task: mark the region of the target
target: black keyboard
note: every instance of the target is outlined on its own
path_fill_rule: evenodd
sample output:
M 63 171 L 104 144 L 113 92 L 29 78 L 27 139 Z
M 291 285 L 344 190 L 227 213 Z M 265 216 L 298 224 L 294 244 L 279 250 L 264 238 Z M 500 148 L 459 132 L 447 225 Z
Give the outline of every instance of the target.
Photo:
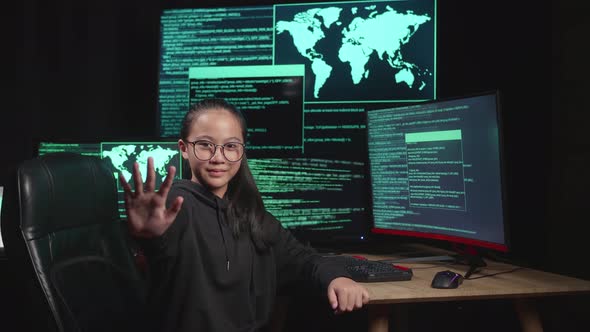
M 399 281 L 404 281 L 411 280 L 413 276 L 412 270 L 408 268 L 397 267 L 390 263 L 358 258 L 351 256 L 344 255 L 339 257 L 343 259 L 347 270 L 355 281 L 360 282 L 376 282 Z

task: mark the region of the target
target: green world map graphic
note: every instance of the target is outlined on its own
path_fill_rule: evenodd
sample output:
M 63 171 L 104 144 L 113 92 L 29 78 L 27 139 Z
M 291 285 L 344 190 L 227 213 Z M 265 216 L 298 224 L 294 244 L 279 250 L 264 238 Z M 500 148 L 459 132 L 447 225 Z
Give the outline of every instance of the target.
M 311 96 L 306 97 L 311 100 L 326 98 L 323 91 L 331 82 L 338 71 L 347 71 L 346 78 L 353 88 L 360 85 L 378 70 L 385 67 L 377 67 L 375 62 L 383 62 L 389 69 L 391 87 L 403 85 L 407 88 L 421 91 L 429 88 L 433 84 L 432 73 L 434 68 L 422 67 L 413 62 L 412 58 L 406 58 L 403 49 L 411 45 L 413 36 L 427 23 L 432 23 L 432 15 L 415 13 L 411 10 L 394 9 L 389 5 L 371 5 L 363 7 L 348 6 L 336 4 L 328 7 L 312 8 L 291 14 L 292 6 L 280 7 L 285 9 L 277 9 L 277 20 L 275 27 L 277 37 L 287 34 L 290 38 L 277 38 L 277 45 L 277 49 L 283 48 L 278 43 L 292 42 L 297 52 L 311 69 L 313 85 Z M 276 63 L 293 62 L 292 58 L 279 54 L 276 59 Z M 306 9 L 299 6 L 294 6 L 298 9 Z
M 132 182 L 131 178 L 134 162 L 139 163 L 139 168 L 142 174 L 142 178 L 145 183 L 148 157 L 153 157 L 154 161 L 154 168 L 156 175 L 156 185 L 160 184 L 165 178 L 167 174 L 168 168 L 171 164 L 175 165 L 178 170 L 179 156 L 178 148 L 175 144 L 144 144 L 140 145 L 134 144 L 110 144 L 102 144 L 102 158 L 109 160 L 112 165 L 114 173 L 120 172 L 128 182 Z

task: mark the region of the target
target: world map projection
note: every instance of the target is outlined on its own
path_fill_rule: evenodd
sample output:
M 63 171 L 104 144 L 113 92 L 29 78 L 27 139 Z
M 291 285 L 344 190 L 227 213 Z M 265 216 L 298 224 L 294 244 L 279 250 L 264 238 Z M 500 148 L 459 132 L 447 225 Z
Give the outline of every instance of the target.
M 144 183 L 147 175 L 147 163 L 148 157 L 153 157 L 156 176 L 156 188 L 163 182 L 167 174 L 169 165 L 174 165 L 177 170 L 177 175 L 180 175 L 180 153 L 176 142 L 170 143 L 155 143 L 137 144 L 115 143 L 102 143 L 101 157 L 110 161 L 113 168 L 113 172 L 117 177 L 117 173 L 121 173 L 131 185 L 133 181 L 131 177 L 134 163 L 138 162 L 142 177 Z
M 405 9 L 406 1 L 393 2 L 335 3 L 323 6 L 316 4 L 276 7 L 275 40 L 275 50 L 290 49 L 280 43 L 292 43 L 291 52 L 286 51 L 275 54 L 275 64 L 282 64 L 304 62 L 311 75 L 305 76 L 309 82 L 309 91 L 306 95 L 307 101 L 338 100 L 346 100 L 354 97 L 356 89 L 366 99 L 395 99 L 399 89 L 415 89 L 417 98 L 429 98 L 434 87 L 434 32 L 433 13 L 426 11 L 420 13 L 413 9 Z M 366 81 L 377 75 L 384 84 L 380 84 L 380 89 L 372 90 L 367 87 L 376 85 Z M 342 86 L 343 82 L 349 82 L 349 88 L 344 91 L 329 86 Z M 413 40 L 422 31 L 419 44 Z

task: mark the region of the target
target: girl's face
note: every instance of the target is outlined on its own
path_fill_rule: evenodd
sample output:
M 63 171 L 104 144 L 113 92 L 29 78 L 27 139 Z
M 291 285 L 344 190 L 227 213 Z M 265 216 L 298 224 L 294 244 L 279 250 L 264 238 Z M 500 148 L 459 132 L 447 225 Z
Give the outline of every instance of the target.
M 195 154 L 195 149 L 204 149 L 208 142 L 218 145 L 230 143 L 240 143 L 244 144 L 244 138 L 242 135 L 242 129 L 238 120 L 230 111 L 223 109 L 213 109 L 204 111 L 196 116 L 193 121 L 186 142 L 181 139 L 178 143 L 184 159 L 189 161 L 191 169 L 192 176 L 191 180 L 198 183 L 207 188 L 214 194 L 222 199 L 227 190 L 229 181 L 236 175 L 241 165 L 241 160 L 236 162 L 231 162 L 223 155 L 221 146 L 216 146 L 214 154 L 210 160 L 199 160 Z M 225 153 L 231 157 L 229 147 Z M 196 146 L 190 142 L 194 142 L 199 141 Z M 203 153 L 201 153 L 199 158 L 203 159 Z

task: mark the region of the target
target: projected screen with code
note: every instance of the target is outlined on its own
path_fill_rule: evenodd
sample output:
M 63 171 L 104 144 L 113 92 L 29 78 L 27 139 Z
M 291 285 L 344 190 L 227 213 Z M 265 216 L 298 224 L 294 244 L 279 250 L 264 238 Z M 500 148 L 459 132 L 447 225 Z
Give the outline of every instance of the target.
M 368 225 L 367 209 L 369 205 L 366 166 L 367 155 L 365 115 L 366 111 L 436 99 L 436 0 L 403 0 L 399 1 L 357 1 L 292 3 L 286 4 L 276 3 L 252 6 L 226 6 L 167 8 L 161 12 L 160 24 L 159 97 L 159 132 L 161 137 L 178 137 L 183 116 L 190 105 L 204 98 L 223 98 L 234 104 L 243 112 L 248 124 L 247 151 L 254 175 L 268 210 L 305 240 L 320 241 L 334 236 L 361 239 Z

